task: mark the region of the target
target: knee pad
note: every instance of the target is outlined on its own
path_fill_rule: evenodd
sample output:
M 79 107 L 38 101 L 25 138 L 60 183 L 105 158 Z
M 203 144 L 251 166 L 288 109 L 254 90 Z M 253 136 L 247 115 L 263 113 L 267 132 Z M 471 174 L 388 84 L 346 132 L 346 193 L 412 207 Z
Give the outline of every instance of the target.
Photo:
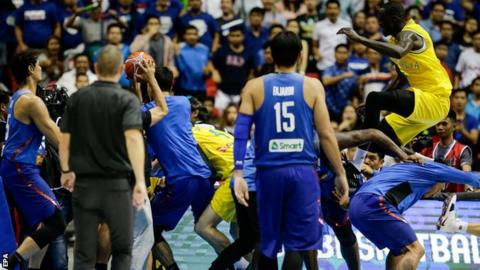
M 162 242 L 166 242 L 162 234 L 164 230 L 164 229 L 159 226 L 154 226 L 154 246 Z
M 31 234 L 30 236 L 40 248 L 44 247 L 60 235 L 65 231 L 66 226 L 61 213 L 59 209 L 55 209 L 54 214 L 42 221 L 44 227 L 42 227 Z
M 335 234 L 339 241 L 341 246 L 348 247 L 352 246 L 357 242 L 356 237 L 352 229 L 351 223 L 349 221 L 347 224 L 343 226 L 333 227 Z

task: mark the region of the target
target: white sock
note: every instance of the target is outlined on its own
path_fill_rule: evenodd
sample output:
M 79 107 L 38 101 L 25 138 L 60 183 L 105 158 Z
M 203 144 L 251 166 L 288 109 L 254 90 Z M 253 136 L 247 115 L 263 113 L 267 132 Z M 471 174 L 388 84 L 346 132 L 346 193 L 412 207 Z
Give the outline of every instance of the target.
M 240 260 L 235 263 L 234 262 L 234 267 L 237 269 L 241 270 L 245 270 L 249 265 L 249 263 L 246 259 L 242 257 Z

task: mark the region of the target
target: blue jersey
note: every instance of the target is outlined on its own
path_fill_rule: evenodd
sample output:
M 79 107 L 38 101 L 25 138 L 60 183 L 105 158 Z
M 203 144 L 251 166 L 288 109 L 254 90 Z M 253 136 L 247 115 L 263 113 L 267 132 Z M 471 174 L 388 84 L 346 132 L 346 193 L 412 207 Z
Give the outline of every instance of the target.
M 191 111 L 191 106 L 189 100 L 183 96 L 174 96 L 165 98 L 170 112 L 159 122 L 147 130 L 147 141 L 158 159 L 165 173 L 167 179 L 184 176 L 197 176 L 205 178 L 209 178 L 211 173 L 209 168 L 201 156 L 197 147 L 197 144 L 192 135 L 192 125 L 190 121 Z M 143 106 L 143 111 L 146 111 L 156 106 L 155 102 L 151 102 Z
M 384 168 L 361 187 L 357 194 L 367 193 L 384 196 L 390 202 L 396 206 L 401 214 L 414 204 L 437 183 L 452 183 L 467 184 L 476 187 L 480 187 L 480 177 L 477 173 L 469 172 L 464 172 L 449 166 L 442 164 L 428 161 L 421 165 L 413 163 L 403 163 Z
M 294 73 L 288 74 L 270 74 L 263 77 L 264 83 L 264 102 L 254 114 L 256 151 L 255 166 L 270 167 L 289 165 L 314 165 L 316 161 L 316 156 L 314 148 L 314 137 L 313 112 L 304 99 L 304 93 L 303 86 L 304 76 Z
M 11 161 L 35 165 L 36 163 L 37 152 L 41 143 L 43 135 L 42 134 L 33 122 L 27 125 L 17 120 L 14 115 L 14 106 L 18 99 L 23 95 L 31 92 L 25 89 L 23 89 L 15 92 L 10 101 L 8 111 L 6 134 L 5 143 L 3 151 L 3 158 Z

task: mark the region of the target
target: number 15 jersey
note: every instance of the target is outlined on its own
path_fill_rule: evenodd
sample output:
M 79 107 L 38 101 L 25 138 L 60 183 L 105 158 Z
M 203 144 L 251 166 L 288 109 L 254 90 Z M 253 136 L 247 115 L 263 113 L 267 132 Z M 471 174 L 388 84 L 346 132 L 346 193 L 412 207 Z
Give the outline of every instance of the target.
M 271 74 L 263 76 L 264 84 L 264 100 L 261 106 L 254 114 L 255 132 L 255 165 L 259 167 L 272 167 L 288 165 L 314 165 L 316 158 L 313 141 L 314 130 L 313 111 L 305 101 L 303 85 L 304 81 L 304 76 L 294 73 L 282 73 L 278 74 Z

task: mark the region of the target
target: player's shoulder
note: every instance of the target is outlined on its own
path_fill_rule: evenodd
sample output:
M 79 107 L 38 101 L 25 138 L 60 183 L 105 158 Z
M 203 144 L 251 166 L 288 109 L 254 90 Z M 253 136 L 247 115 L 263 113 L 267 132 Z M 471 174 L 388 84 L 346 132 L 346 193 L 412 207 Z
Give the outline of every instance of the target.
M 250 93 L 260 90 L 258 89 L 263 89 L 264 81 L 265 76 L 267 76 L 268 75 L 264 75 L 264 76 L 258 77 L 250 80 L 246 83 L 244 88 L 243 91 L 244 94 L 252 94 Z
M 304 76 L 304 91 L 309 91 L 323 89 L 323 86 L 319 79 L 312 77 Z

